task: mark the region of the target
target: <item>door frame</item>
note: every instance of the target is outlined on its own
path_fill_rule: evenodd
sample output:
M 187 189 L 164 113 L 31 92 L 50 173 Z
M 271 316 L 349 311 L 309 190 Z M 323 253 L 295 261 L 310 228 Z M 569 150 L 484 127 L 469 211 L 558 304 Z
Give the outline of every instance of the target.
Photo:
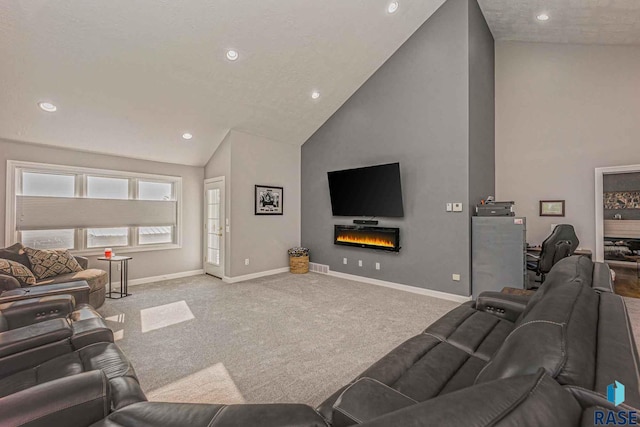
M 619 166 L 605 167 L 600 167 L 595 169 L 595 218 L 596 244 L 595 261 L 600 262 L 604 262 L 604 230 L 603 183 L 603 176 L 608 174 L 640 172 L 640 164 L 634 165 Z
M 225 176 L 217 176 L 219 177 L 209 178 L 204 180 L 203 187 L 203 227 L 201 230 L 203 238 L 202 244 L 203 254 L 203 268 L 204 274 L 206 274 L 208 242 L 206 237 L 207 231 L 207 218 L 208 214 L 207 191 L 207 185 L 214 183 L 221 183 L 222 189 L 221 204 L 220 208 L 221 218 L 222 233 L 220 246 L 222 251 L 221 267 L 222 273 L 220 279 L 224 278 L 226 274 L 225 268 L 226 260 L 226 239 L 227 229 L 226 206 L 226 191 Z

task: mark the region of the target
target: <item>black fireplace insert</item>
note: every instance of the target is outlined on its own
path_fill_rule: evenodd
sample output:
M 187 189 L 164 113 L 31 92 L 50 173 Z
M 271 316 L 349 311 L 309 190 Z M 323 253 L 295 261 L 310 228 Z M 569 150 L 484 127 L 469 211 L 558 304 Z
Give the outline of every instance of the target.
M 394 252 L 399 252 L 400 248 L 400 228 L 377 227 L 350 225 L 334 225 L 334 244 L 389 251 Z

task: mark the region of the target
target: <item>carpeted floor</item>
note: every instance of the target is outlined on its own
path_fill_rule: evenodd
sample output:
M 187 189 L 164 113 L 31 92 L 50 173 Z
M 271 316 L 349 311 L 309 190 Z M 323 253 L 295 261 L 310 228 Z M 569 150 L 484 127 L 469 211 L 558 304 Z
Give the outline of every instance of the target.
M 121 300 L 108 300 L 100 310 L 115 333 L 117 342 L 131 361 L 150 400 L 210 403 L 237 403 L 298 402 L 316 405 L 398 344 L 417 333 L 457 305 L 453 302 L 313 273 L 298 276 L 286 273 L 235 284 L 227 284 L 209 276 L 198 276 L 131 287 L 132 296 Z

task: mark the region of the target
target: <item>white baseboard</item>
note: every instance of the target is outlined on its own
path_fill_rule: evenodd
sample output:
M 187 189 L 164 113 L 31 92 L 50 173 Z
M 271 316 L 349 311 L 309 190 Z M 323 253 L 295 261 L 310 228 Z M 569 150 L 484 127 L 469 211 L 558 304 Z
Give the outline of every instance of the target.
M 328 275 L 345 279 L 381 286 L 418 294 L 452 301 L 460 303 L 463 303 L 471 300 L 471 296 L 462 296 L 445 292 L 421 288 L 416 287 L 392 282 L 360 276 L 344 273 L 329 270 Z
M 129 280 L 129 286 L 134 286 L 143 284 L 156 282 L 166 280 L 175 279 L 199 275 L 205 274 L 203 269 L 198 270 L 194 270 L 175 273 L 167 274 L 165 275 L 153 276 Z M 117 288 L 120 286 L 120 282 L 112 282 L 112 288 Z M 114 278 L 119 278 L 119 272 L 114 270 L 113 274 Z
M 281 268 L 260 272 L 244 275 L 231 277 L 225 276 L 222 278 L 223 282 L 228 283 L 236 283 L 257 278 L 278 274 L 282 273 L 289 272 L 289 267 L 285 267 Z

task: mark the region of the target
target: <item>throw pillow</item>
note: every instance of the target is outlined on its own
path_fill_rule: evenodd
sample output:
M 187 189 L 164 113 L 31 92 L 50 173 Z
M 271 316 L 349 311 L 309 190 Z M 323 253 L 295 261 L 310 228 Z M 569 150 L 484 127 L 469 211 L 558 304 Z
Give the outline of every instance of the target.
M 18 280 L 21 285 L 25 285 L 30 286 L 36 284 L 36 279 L 31 271 L 27 267 L 20 263 L 7 259 L 0 259 L 0 274 L 3 274 L 11 276 Z
M 14 261 L 21 264 L 29 269 L 31 268 L 28 257 L 24 250 L 24 246 L 20 243 L 16 243 L 6 248 L 0 248 L 0 258 Z
M 59 275 L 69 273 L 82 271 L 82 268 L 67 249 L 41 250 L 25 247 L 24 249 L 28 256 L 31 264 L 31 269 L 36 278 L 40 280 Z

